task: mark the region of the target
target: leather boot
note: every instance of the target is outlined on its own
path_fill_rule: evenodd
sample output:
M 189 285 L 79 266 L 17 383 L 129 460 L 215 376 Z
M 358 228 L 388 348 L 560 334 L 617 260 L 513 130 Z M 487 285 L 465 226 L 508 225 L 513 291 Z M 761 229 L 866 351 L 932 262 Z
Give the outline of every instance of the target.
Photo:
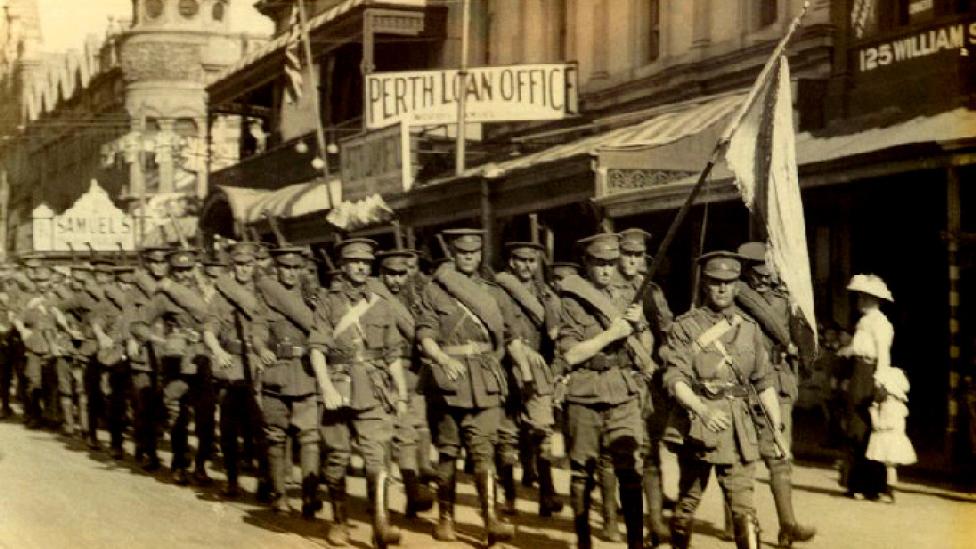
M 406 505 L 405 514 L 406 518 L 416 518 L 418 512 L 429 511 L 433 506 L 433 498 L 428 487 L 420 482 L 416 471 L 410 470 L 401 470 L 401 474 L 406 494 Z
M 302 517 L 309 520 L 314 519 L 316 513 L 322 506 L 318 491 L 319 483 L 318 473 L 320 468 L 320 451 L 317 443 L 303 443 L 299 450 L 299 461 L 302 474 Z
M 733 518 L 735 544 L 737 549 L 760 549 L 760 531 L 758 521 L 753 517 L 749 515 L 744 515 Z
M 600 484 L 602 512 L 604 521 L 601 537 L 606 541 L 614 543 L 621 542 L 622 538 L 620 534 L 618 525 L 617 480 L 615 472 L 610 464 L 601 459 L 600 467 L 597 472 Z
M 577 538 L 577 545 L 578 549 L 592 549 L 592 535 L 589 521 L 590 501 L 590 492 L 586 479 L 574 477 L 571 481 L 570 490 L 570 497 L 573 510 L 574 520 L 574 527 Z
M 814 528 L 798 524 L 795 518 L 792 502 L 791 467 L 788 460 L 778 460 L 769 464 L 770 474 L 770 485 L 780 525 L 778 540 L 780 546 L 788 548 L 792 546 L 793 542 L 803 542 L 811 540 L 817 532 Z
M 668 527 L 663 517 L 664 499 L 661 470 L 658 464 L 649 464 L 644 469 L 643 484 L 648 507 L 650 537 L 651 545 L 656 546 L 668 540 Z
M 400 543 L 401 535 L 399 530 L 389 524 L 386 488 L 387 488 L 387 474 L 383 471 L 372 475 L 367 478 L 367 488 L 372 502 L 373 532 L 374 547 L 382 549 L 390 545 L 396 545 Z
M 418 468 L 418 476 L 421 483 L 426 484 L 438 481 L 438 473 L 436 468 L 432 463 L 430 456 L 432 445 L 432 440 L 430 430 L 425 428 L 419 428 L 417 432 L 416 456 Z
M 556 495 L 552 475 L 552 466 L 549 460 L 539 457 L 537 460 L 537 477 L 539 485 L 539 516 L 545 518 L 561 512 L 563 504 Z
M 538 446 L 537 441 L 532 435 L 530 430 L 523 429 L 519 441 L 520 464 L 522 468 L 521 482 L 522 486 L 528 488 L 532 487 L 535 483 L 540 481 L 541 474 L 539 460 L 537 452 Z
M 504 494 L 504 503 L 500 506 L 500 510 L 504 515 L 511 516 L 517 515 L 516 501 L 517 495 L 514 474 L 514 466 L 510 464 L 504 464 L 499 469 L 499 483 Z
M 643 494 L 641 480 L 637 472 L 632 470 L 620 472 L 620 497 L 626 529 L 627 549 L 642 549 L 644 545 L 644 535 Z
M 67 436 L 73 436 L 77 428 L 75 421 L 74 405 L 71 397 L 66 397 L 62 396 L 60 399 L 60 404 L 64 418 L 63 429 L 62 427 L 63 433 Z
M 485 529 L 487 547 L 491 546 L 500 541 L 510 540 L 514 535 L 514 526 L 500 521 L 495 513 L 495 479 L 490 471 L 476 472 L 476 481 Z
M 733 520 L 730 506 L 726 500 L 723 500 L 724 518 L 723 528 L 721 532 L 719 532 L 717 536 L 719 540 L 726 541 L 731 541 L 734 539 Z
M 457 538 L 454 525 L 454 508 L 456 493 L 456 467 L 453 459 L 442 455 L 438 467 L 439 478 L 438 489 L 438 503 L 439 521 L 434 530 L 433 537 L 439 541 L 456 541 Z
M 670 530 L 670 542 L 672 549 L 689 549 L 691 537 L 691 529 L 680 529 L 672 526 Z
M 346 508 L 346 495 L 344 482 L 329 486 L 329 492 L 333 510 L 333 521 L 328 530 L 326 537 L 327 542 L 333 546 L 345 546 L 349 544 L 349 537 L 348 516 Z
M 236 465 L 227 469 L 227 483 L 222 495 L 227 499 L 233 500 L 238 498 L 240 495 L 240 491 L 238 479 L 238 474 Z
M 276 512 L 288 513 L 291 510 L 286 493 L 288 473 L 291 464 L 286 461 L 286 442 L 276 444 L 272 444 L 268 450 L 270 472 L 272 488 L 272 509 Z

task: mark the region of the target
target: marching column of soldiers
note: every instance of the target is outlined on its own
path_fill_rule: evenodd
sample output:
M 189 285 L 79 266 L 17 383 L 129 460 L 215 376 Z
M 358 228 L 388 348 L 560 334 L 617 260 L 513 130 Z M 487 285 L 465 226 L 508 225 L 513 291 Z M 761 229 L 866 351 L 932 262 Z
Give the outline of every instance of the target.
M 581 263 L 548 263 L 546 249 L 535 238 L 505 243 L 505 271 L 493 273 L 483 259 L 484 231 L 466 228 L 444 230 L 438 237 L 446 258 L 425 274 L 417 251 L 399 248 L 380 251 L 372 239 L 350 238 L 336 244 L 338 266 L 319 284 L 317 259 L 307 248 L 238 241 L 208 255 L 187 247 L 142 249 L 137 266 L 104 258 L 55 264 L 34 253 L 1 268 L 0 416 L 11 417 L 14 384 L 26 427 L 58 429 L 100 451 L 99 428 L 108 430 L 112 458 L 124 461 L 126 432 L 134 444 L 134 458 L 147 472 L 162 469 L 158 444 L 167 431 L 172 455 L 167 471 L 176 484 L 212 484 L 206 465 L 220 454 L 226 474 L 225 498 L 242 498 L 241 475 L 257 477 L 256 499 L 279 513 L 292 513 L 286 490 L 297 463 L 301 472 L 301 517 L 314 521 L 327 501 L 332 511 L 325 539 L 334 546 L 350 545 L 347 479 L 354 454 L 363 459 L 374 546 L 398 545 L 401 537 L 390 516 L 391 478 L 399 476 L 406 498 L 404 521 L 436 508 L 434 540 L 456 541 L 455 511 L 460 458 L 468 460 L 476 489 L 486 546 L 518 538 L 515 469 L 521 465 L 524 485 L 538 484 L 538 516 L 548 518 L 563 511 L 552 470 L 568 462 L 568 497 L 578 548 L 592 548 L 591 515 L 594 491 L 600 495 L 601 538 L 633 547 L 690 547 L 694 513 L 714 469 L 727 503 L 726 536 L 740 549 L 759 548 L 759 527 L 753 502 L 756 464 L 762 459 L 770 471 L 781 547 L 813 538 L 814 529 L 796 523 L 790 490 L 790 418 L 802 345 L 785 296 L 765 262 L 765 244 L 748 242 L 736 252 L 716 251 L 700 257 L 701 304 L 674 318 L 662 288 L 646 279 L 649 234 L 639 229 L 597 234 L 577 242 Z M 661 451 L 677 454 L 679 498 L 669 505 L 662 486 Z

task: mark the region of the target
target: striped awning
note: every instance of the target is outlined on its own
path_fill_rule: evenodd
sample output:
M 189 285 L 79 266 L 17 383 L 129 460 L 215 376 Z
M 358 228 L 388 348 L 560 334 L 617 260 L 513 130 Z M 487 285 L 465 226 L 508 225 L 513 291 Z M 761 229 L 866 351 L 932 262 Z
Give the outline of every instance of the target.
M 667 145 L 698 134 L 728 120 L 745 98 L 746 92 L 718 95 L 669 106 L 656 110 L 633 115 L 646 117 L 642 122 L 604 131 L 594 135 L 501 162 L 487 164 L 467 170 L 461 177 L 483 176 L 492 178 L 578 156 L 590 156 L 605 150 L 625 150 L 631 148 L 643 148 Z M 433 183 L 444 182 L 455 178 L 446 178 Z
M 219 191 L 225 195 L 230 206 L 233 218 L 237 221 L 245 224 L 257 222 L 268 216 L 284 219 L 297 217 L 316 212 L 329 210 L 332 204 L 329 192 L 330 184 L 334 190 L 339 181 L 334 179 L 327 184 L 322 179 L 309 182 L 295 184 L 274 190 L 253 189 L 226 185 L 218 186 Z
M 333 21 L 356 8 L 365 6 L 378 5 L 397 7 L 411 7 L 428 5 L 428 0 L 346 0 L 310 18 L 308 22 L 309 32 L 313 32 L 317 29 Z M 220 72 L 210 85 L 216 84 L 264 58 L 269 56 L 284 48 L 290 35 L 288 31 L 280 33 L 263 46 L 245 55 L 235 63 Z

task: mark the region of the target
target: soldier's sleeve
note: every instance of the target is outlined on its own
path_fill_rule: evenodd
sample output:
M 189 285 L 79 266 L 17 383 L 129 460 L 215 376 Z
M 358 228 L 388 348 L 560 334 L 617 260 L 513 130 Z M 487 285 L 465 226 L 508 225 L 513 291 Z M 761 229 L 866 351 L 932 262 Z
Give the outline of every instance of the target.
M 330 317 L 331 299 L 327 297 L 318 303 L 313 314 L 313 326 L 309 336 L 309 347 L 327 353 L 329 348 L 335 348 L 335 341 L 333 331 L 334 327 Z
M 587 324 L 586 320 L 587 315 L 577 301 L 571 298 L 563 298 L 561 304 L 560 312 L 559 331 L 557 346 L 560 353 L 564 354 L 573 347 L 586 339 L 585 330 Z
M 749 377 L 751 382 L 759 393 L 769 387 L 774 386 L 776 373 L 772 367 L 770 361 L 769 354 L 765 349 L 764 335 L 757 325 L 753 325 L 753 332 L 752 345 L 754 350 L 755 362 L 753 370 Z
M 507 292 L 497 286 L 493 286 L 492 291 L 501 311 L 504 324 L 504 343 L 506 346 L 514 340 L 524 336 L 519 333 L 516 308 L 517 306 Z
M 437 298 L 437 290 L 433 282 L 425 285 L 416 303 L 416 340 L 418 344 L 426 338 L 429 338 L 437 341 L 439 329 L 439 318 L 434 303 Z
M 694 381 L 693 361 L 694 357 L 692 346 L 694 337 L 687 322 L 679 320 L 673 323 L 661 348 L 660 354 L 665 368 L 663 383 L 672 397 L 675 393 L 675 387 L 678 382 L 683 382 L 691 387 Z
M 203 331 L 209 331 L 216 335 L 220 334 L 223 324 L 222 319 L 227 318 L 234 313 L 233 308 L 227 303 L 225 298 L 218 293 L 211 302 L 203 321 L 202 325 Z
M 250 321 L 250 332 L 252 343 L 256 348 L 260 349 L 268 346 L 270 341 L 270 330 L 269 311 L 261 302 L 258 310 Z
M 652 284 L 650 290 L 650 302 L 652 305 L 652 310 L 645 313 L 648 314 L 648 320 L 655 332 L 655 337 L 661 337 L 669 331 L 674 320 L 674 316 L 670 308 L 665 295 L 661 287 L 656 284 Z
M 149 339 L 151 328 L 157 319 L 162 315 L 162 311 L 158 296 L 153 296 L 137 312 L 133 323 L 131 327 L 131 332 L 138 338 L 145 341 Z

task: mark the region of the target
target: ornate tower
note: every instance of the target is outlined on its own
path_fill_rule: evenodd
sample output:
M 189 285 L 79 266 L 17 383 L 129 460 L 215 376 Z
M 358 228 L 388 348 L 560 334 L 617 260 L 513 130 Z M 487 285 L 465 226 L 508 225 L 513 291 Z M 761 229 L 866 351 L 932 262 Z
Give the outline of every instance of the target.
M 136 195 L 144 189 L 149 192 L 191 192 L 200 197 L 205 191 L 205 172 L 203 159 L 189 159 L 174 153 L 186 149 L 187 141 L 199 143 L 205 139 L 207 118 L 205 86 L 210 76 L 236 60 L 241 55 L 241 39 L 230 34 L 230 0 L 133 0 L 132 24 L 120 41 L 120 60 L 125 82 L 125 107 L 133 120 L 133 129 L 155 148 L 155 167 L 159 172 L 132 173 L 131 192 Z

